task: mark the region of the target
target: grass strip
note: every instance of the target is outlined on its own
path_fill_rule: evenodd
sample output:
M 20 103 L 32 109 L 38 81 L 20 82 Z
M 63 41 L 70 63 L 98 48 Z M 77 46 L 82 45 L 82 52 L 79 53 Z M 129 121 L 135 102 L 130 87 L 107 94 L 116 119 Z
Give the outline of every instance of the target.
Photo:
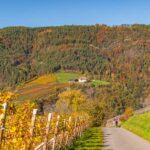
M 94 128 L 90 128 L 85 131 L 82 135 L 81 138 L 77 139 L 74 143 L 69 149 L 70 150 L 102 150 L 103 140 L 103 136 L 102 131 L 100 127 L 92 127 Z

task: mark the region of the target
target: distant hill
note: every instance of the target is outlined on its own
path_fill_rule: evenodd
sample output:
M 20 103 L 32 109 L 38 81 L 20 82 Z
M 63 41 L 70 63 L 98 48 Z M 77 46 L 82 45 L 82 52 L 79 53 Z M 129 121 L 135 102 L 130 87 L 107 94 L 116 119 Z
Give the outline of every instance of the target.
M 150 25 L 142 25 L 134 24 L 136 25 L 122 26 L 117 26 L 111 27 L 103 25 L 85 26 L 72 26 L 50 27 L 37 28 L 17 27 L 11 27 L 0 29 L 0 87 L 14 87 L 20 83 L 31 79 L 35 77 L 61 70 L 79 71 L 92 77 L 92 78 L 105 80 L 110 82 L 115 87 L 111 89 L 112 91 L 111 95 L 114 95 L 109 99 L 112 99 L 112 106 L 122 110 L 127 104 L 138 108 L 142 97 L 146 97 L 148 94 L 148 88 L 150 84 Z M 115 89 L 117 93 L 112 93 Z

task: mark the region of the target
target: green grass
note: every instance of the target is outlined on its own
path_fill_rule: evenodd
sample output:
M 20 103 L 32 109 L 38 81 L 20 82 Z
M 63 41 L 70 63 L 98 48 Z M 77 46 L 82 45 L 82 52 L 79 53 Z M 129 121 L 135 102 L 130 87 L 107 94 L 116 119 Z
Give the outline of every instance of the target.
M 75 141 L 73 145 L 69 150 L 102 150 L 103 138 L 102 131 L 100 127 L 93 127 L 95 128 L 91 128 L 85 131 L 81 137 L 81 138 Z
M 81 76 L 77 73 L 68 73 L 64 72 L 60 72 L 55 74 L 58 82 L 62 83 L 66 83 L 67 82 L 71 79 L 79 78 Z
M 102 80 L 93 80 L 91 83 L 92 85 L 96 87 L 101 86 L 105 86 L 111 84 L 109 82 Z
M 122 124 L 122 128 L 123 127 L 140 136 L 149 141 L 150 141 L 150 112 L 142 114 L 139 115 L 136 115 L 130 118 L 125 122 Z

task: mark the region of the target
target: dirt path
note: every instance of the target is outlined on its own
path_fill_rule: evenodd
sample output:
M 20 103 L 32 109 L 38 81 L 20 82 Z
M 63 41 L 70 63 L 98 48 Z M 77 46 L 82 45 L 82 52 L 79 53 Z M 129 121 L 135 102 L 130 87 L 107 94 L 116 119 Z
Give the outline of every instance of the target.
M 104 135 L 104 145 L 103 150 L 150 150 L 150 143 L 146 141 L 138 136 L 122 128 L 105 128 L 103 129 Z

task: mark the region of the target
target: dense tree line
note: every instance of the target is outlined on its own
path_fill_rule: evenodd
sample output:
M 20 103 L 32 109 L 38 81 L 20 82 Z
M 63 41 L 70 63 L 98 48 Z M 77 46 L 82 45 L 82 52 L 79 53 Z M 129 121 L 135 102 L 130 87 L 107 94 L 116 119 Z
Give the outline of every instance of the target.
M 12 87 L 19 83 L 40 75 L 61 70 L 81 71 L 83 73 L 88 74 L 92 77 L 100 79 L 105 79 L 114 84 L 110 91 L 108 90 L 111 94 L 113 107 L 117 108 L 116 113 L 119 113 L 119 106 L 122 112 L 128 100 L 128 104 L 135 108 L 139 107 L 139 100 L 146 92 L 149 86 L 150 77 L 150 26 L 148 25 L 126 25 L 110 27 L 105 25 L 83 26 L 70 26 L 52 27 L 38 28 L 16 27 L 12 27 L 0 29 L 0 88 L 8 86 Z

